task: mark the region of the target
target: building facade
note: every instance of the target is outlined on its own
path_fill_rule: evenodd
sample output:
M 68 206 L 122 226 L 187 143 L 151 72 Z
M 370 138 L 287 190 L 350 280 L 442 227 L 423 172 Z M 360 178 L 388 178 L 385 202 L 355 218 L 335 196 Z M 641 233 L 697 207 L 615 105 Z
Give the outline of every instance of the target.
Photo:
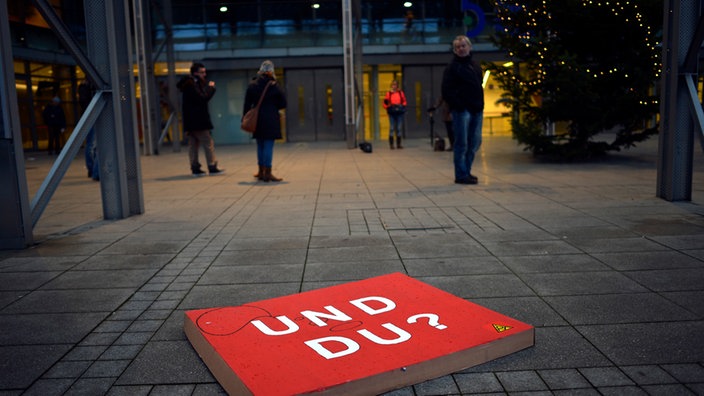
M 167 36 L 172 35 L 177 75 L 187 74 L 191 63 L 196 60 L 206 65 L 209 79 L 216 81 L 218 91 L 209 105 L 215 126 L 213 136 L 218 144 L 248 144 L 251 137 L 239 129 L 245 90 L 263 60 L 270 59 L 276 64 L 277 77 L 286 91 L 289 105 L 283 115 L 285 141 L 292 142 L 345 140 L 343 66 L 342 1 L 260 0 L 242 1 L 170 0 L 150 3 L 149 15 L 155 75 L 159 86 L 162 123 L 174 108 L 166 99 L 168 90 L 166 59 L 164 48 Z M 438 101 L 443 68 L 451 58 L 451 40 L 459 34 L 468 34 L 474 43 L 474 56 L 484 62 L 502 62 L 505 56 L 493 46 L 489 39 L 496 26 L 490 1 L 448 0 L 386 1 L 358 0 L 356 20 L 361 31 L 362 65 L 361 98 L 363 102 L 362 139 L 367 140 L 385 140 L 388 135 L 388 119 L 382 107 L 382 100 L 392 80 L 398 80 L 408 100 L 404 131 L 405 138 L 422 138 L 430 136 L 431 121 L 426 110 Z M 23 135 L 23 145 L 26 150 L 45 150 L 47 143 L 47 131 L 40 117 L 42 109 L 55 96 L 61 97 L 68 124 L 67 134 L 80 116 L 81 109 L 78 103 L 78 87 L 84 79 L 83 72 L 63 48 L 56 36 L 28 0 L 21 0 L 9 4 L 17 92 Z M 502 93 L 487 74 L 485 89 L 486 100 L 485 133 L 508 133 L 507 109 L 496 103 Z M 51 4 L 79 42 L 85 42 L 85 23 L 81 0 L 52 0 Z M 444 136 L 442 122 L 435 122 L 435 133 Z

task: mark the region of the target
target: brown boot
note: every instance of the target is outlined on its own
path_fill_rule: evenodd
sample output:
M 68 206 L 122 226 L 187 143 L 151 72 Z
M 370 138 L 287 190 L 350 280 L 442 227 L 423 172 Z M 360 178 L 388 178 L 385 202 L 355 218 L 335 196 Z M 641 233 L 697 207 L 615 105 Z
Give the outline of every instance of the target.
M 263 180 L 267 182 L 271 181 L 272 182 L 279 182 L 283 180 L 282 178 L 278 178 L 274 176 L 271 172 L 272 172 L 272 168 L 270 167 L 264 167 L 265 175 Z
M 258 171 L 256 174 L 252 175 L 259 180 L 263 180 L 264 175 L 263 166 L 259 165 L 258 167 Z

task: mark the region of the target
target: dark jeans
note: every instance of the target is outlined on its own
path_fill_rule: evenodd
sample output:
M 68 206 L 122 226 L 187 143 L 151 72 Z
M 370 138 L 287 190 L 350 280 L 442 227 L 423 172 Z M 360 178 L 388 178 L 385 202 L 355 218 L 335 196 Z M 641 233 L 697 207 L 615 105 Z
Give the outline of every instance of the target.
M 482 130 L 483 112 L 471 113 L 467 111 L 458 112 L 452 111 L 454 135 L 454 142 L 453 149 L 454 155 L 455 179 L 460 180 L 467 179 L 470 175 L 473 161 L 482 141 Z
M 275 140 L 273 139 L 264 139 L 256 138 L 257 146 L 257 160 L 259 166 L 267 167 L 271 168 L 273 160 L 273 151 Z
M 390 126 L 389 137 L 390 138 L 394 137 L 394 130 L 397 137 L 401 137 L 404 114 L 402 113 L 388 113 L 390 122 Z
M 84 155 L 85 157 L 85 163 L 90 177 L 96 180 L 99 180 L 99 165 L 97 157 L 97 145 L 95 139 L 95 131 L 92 127 L 86 138 Z
M 48 146 L 48 150 L 49 154 L 55 153 L 59 153 L 61 150 L 61 127 L 56 126 L 49 126 L 48 129 L 49 135 Z

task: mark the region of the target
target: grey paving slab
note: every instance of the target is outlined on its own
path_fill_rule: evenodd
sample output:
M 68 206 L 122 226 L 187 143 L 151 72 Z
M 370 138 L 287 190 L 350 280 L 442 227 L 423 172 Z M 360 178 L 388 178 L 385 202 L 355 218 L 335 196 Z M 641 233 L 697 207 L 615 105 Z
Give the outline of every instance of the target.
M 231 239 L 224 248 L 225 251 L 230 250 L 248 250 L 289 249 L 305 249 L 309 244 L 309 236 L 281 237 L 277 238 L 269 237 L 252 238 L 250 237 L 242 236 L 240 237 Z
M 665 250 L 668 248 L 660 244 L 642 237 L 620 238 L 602 238 L 580 239 L 578 237 L 570 239 L 569 243 L 585 252 L 590 253 L 621 252 L 639 252 Z
M 413 386 L 416 395 L 455 395 L 460 393 L 458 386 L 451 376 L 445 376 L 440 378 L 427 381 Z
M 637 252 L 615 253 L 593 254 L 593 257 L 619 271 L 656 270 L 667 268 L 671 269 L 682 268 L 702 267 L 703 261 L 683 252 L 671 250 L 659 251 Z
M 645 271 L 631 271 L 627 273 L 629 277 L 652 290 L 660 292 L 671 291 L 695 291 L 702 290 L 702 285 L 704 285 L 704 266 L 698 268 L 676 269 L 644 270 Z
M 219 284 L 244 283 L 272 283 L 293 282 L 300 281 L 303 276 L 304 264 L 267 264 L 251 265 L 213 266 L 204 272 L 198 281 L 198 285 Z
M 0 290 L 5 291 L 23 291 L 35 289 L 47 283 L 61 274 L 61 272 L 43 272 L 39 273 L 27 272 L 4 272 L 0 274 Z
M 691 364 L 678 364 L 662 365 L 661 368 L 667 372 L 681 383 L 687 383 L 691 384 L 696 383 L 700 383 L 704 384 L 704 367 L 700 364 L 693 363 Z
M 582 253 L 579 249 L 564 241 L 555 239 L 551 240 L 521 241 L 485 242 L 484 247 L 496 256 L 513 256 L 536 255 L 544 256 L 558 254 L 571 254 Z
M 251 302 L 298 293 L 300 290 L 300 283 L 283 283 L 239 284 L 194 286 L 191 291 L 178 307 L 180 309 L 196 309 L 212 307 L 235 306 Z
M 320 263 L 343 262 L 360 261 L 358 262 L 399 259 L 399 253 L 395 247 L 390 244 L 386 246 L 380 246 L 376 245 L 361 247 L 347 247 L 313 248 L 309 249 L 307 253 L 306 261 L 310 263 Z
M 59 257 L 63 256 L 66 257 L 87 256 L 95 254 L 109 246 L 109 242 L 79 242 L 67 244 L 63 244 L 60 240 L 51 240 L 42 244 L 31 247 L 26 250 L 21 252 L 19 256 L 30 256 Z M 67 221 L 64 224 L 75 221 L 75 218 Z
M 535 371 L 513 371 L 509 372 L 502 372 L 496 373 L 497 377 L 507 391 L 512 393 L 517 392 L 530 392 L 548 390 L 547 384 L 542 379 Z
M 75 264 L 82 262 L 91 256 L 54 257 L 56 256 L 45 257 L 23 256 L 17 256 L 0 259 L 0 273 L 5 272 L 50 272 L 65 271 L 77 265 Z M 25 251 L 17 251 L 19 255 Z M 2 253 L 0 250 L 0 258 Z
M 511 272 L 502 262 L 495 257 L 489 256 L 470 256 L 468 257 L 440 257 L 413 259 L 404 259 L 403 264 L 409 276 L 417 277 L 443 276 L 486 274 L 503 274 Z
M 546 383 L 549 389 L 554 390 L 573 390 L 578 389 L 591 388 L 591 384 L 586 379 L 577 369 L 560 369 L 558 370 L 542 370 L 538 371 L 538 374 L 542 380 Z
M 633 293 L 629 294 L 618 294 L 574 296 L 545 297 L 545 301 L 563 317 L 572 324 L 576 325 L 583 324 L 604 324 L 646 322 L 663 322 L 688 321 L 698 319 L 697 315 L 654 293 Z
M 0 315 L 0 345 L 30 345 L 53 344 L 73 344 L 79 342 L 106 318 L 109 313 L 101 313 L 82 312 L 78 313 L 25 314 L 21 315 Z
M 122 240 L 111 245 L 100 252 L 103 254 L 155 254 L 176 253 L 182 250 L 187 245 L 187 241 L 179 241 L 175 242 L 171 241 L 146 241 L 141 238 L 132 238 L 127 240 Z
M 71 349 L 71 344 L 38 344 L 36 345 L 10 346 L 0 346 L 0 368 L 2 368 L 2 375 L 0 375 L 0 386 L 4 390 L 21 389 L 25 389 L 32 385 L 43 373 L 54 365 L 64 353 Z
M 45 291 L 41 290 L 31 292 L 24 297 L 11 304 L 3 309 L 3 314 L 50 313 L 100 312 L 108 312 L 112 311 L 125 301 L 132 292 L 128 289 L 101 289 L 99 293 L 93 290 L 79 289 L 81 290 L 49 290 Z
M 399 272 L 404 272 L 404 267 L 400 260 L 377 260 L 373 261 L 338 262 L 333 265 L 329 263 L 311 263 L 307 265 L 304 276 L 304 282 L 337 281 L 343 280 L 352 281 L 364 279 L 375 276 L 379 276 Z
M 213 382 L 213 378 L 196 353 L 187 341 L 157 341 L 149 344 L 131 363 L 117 381 L 118 385 L 170 384 L 199 383 Z
M 583 295 L 596 294 L 608 294 L 628 292 L 635 293 L 648 291 L 647 289 L 623 274 L 611 271 L 587 272 L 551 273 L 540 273 L 520 274 L 520 278 L 530 287 L 540 295 L 546 296 L 561 295 L 570 295 L 579 294 Z
M 499 393 L 503 393 L 504 389 L 500 382 L 494 373 L 470 373 L 466 374 L 459 374 L 453 375 L 461 392 L 465 394 L 482 394 L 498 392 Z
M 275 264 L 297 264 L 304 265 L 307 253 L 306 249 L 272 249 L 265 250 L 249 250 L 223 251 L 212 263 L 213 266 L 222 266 L 226 267 L 235 266 L 251 266 L 258 265 L 265 266 Z
M 692 363 L 704 361 L 704 345 L 700 342 L 692 342 L 691 340 L 700 339 L 704 326 L 704 322 L 700 321 L 683 322 L 619 324 L 584 326 L 578 326 L 576 329 L 612 361 L 620 365 L 657 364 Z
M 118 255 L 106 254 L 99 254 L 88 258 L 75 266 L 75 270 L 119 270 L 142 269 L 160 269 L 171 260 L 174 258 L 174 254 L 122 254 Z
M 678 382 L 669 373 L 658 366 L 654 365 L 646 365 L 644 366 L 624 366 L 622 369 L 635 383 L 641 385 L 664 384 L 672 384 Z
M 33 383 L 23 394 L 34 396 L 43 396 L 64 395 L 75 381 L 72 377 L 67 379 L 40 379 Z
M 529 297 L 524 297 L 518 296 L 516 297 L 476 298 L 472 298 L 470 301 L 493 310 L 522 321 L 536 327 L 563 326 L 567 324 L 563 316 L 553 308 L 542 298 L 537 296 Z
M 502 256 L 501 260 L 508 268 L 517 273 L 554 273 L 577 272 L 601 271 L 609 269 L 599 259 L 587 254 L 555 254 L 548 257 L 542 255 L 536 256 Z
M 67 272 L 55 277 L 41 286 L 40 290 L 85 289 L 131 288 L 140 286 L 155 275 L 157 271 L 156 269 L 114 269 L 108 270 L 71 271 Z
M 418 279 L 457 296 L 463 298 L 471 299 L 475 298 L 498 297 L 504 297 L 509 296 L 514 297 L 534 295 L 533 291 L 529 288 L 516 276 L 512 274 L 494 274 L 490 275 L 461 275 L 437 277 L 418 277 Z
M 476 170 L 481 182 L 471 187 L 452 183 L 451 153 L 433 153 L 425 140 L 409 140 L 404 150 L 375 149 L 373 155 L 347 149 L 344 142 L 276 145 L 275 170 L 286 182 L 263 183 L 253 180 L 254 146 L 218 146 L 219 161 L 228 171 L 220 177 L 190 178 L 184 152 L 142 157 L 145 213 L 120 220 L 103 220 L 99 185 L 86 178 L 81 157 L 75 160 L 35 228 L 36 243 L 28 249 L 0 253 L 0 393 L 32 395 L 160 395 L 221 395 L 225 394 L 184 336 L 184 310 L 244 304 L 399 271 L 453 294 L 535 326 L 535 346 L 500 359 L 388 393 L 397 396 L 449 394 L 619 395 L 704 394 L 704 325 L 704 208 L 704 156 L 694 155 L 692 203 L 671 203 L 655 197 L 657 140 L 600 160 L 568 164 L 540 163 L 505 136 L 486 136 Z M 52 164 L 44 157 L 35 159 L 27 173 L 29 191 L 36 192 Z

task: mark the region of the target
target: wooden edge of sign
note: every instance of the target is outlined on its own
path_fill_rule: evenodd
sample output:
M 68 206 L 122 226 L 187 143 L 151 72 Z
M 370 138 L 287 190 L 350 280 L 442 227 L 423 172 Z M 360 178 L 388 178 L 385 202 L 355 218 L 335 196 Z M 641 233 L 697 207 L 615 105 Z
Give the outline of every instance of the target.
M 470 368 L 533 346 L 535 342 L 535 336 L 534 327 L 491 342 L 401 368 L 354 380 L 327 388 L 312 390 L 305 394 L 312 395 L 360 395 L 379 394 L 419 383 Z M 198 354 L 216 379 L 226 392 L 231 395 L 246 395 L 253 396 L 252 392 L 218 353 L 188 316 L 184 314 L 184 332 Z
M 253 395 L 249 389 L 241 380 L 237 375 L 202 334 L 194 322 L 188 316 L 184 314 L 184 332 L 203 362 L 204 362 L 213 375 L 229 395 Z
M 378 394 L 387 392 L 467 369 L 530 347 L 534 346 L 534 327 L 524 331 L 489 343 L 433 359 L 403 368 L 338 385 L 325 389 L 309 393 L 309 395 L 361 395 Z

